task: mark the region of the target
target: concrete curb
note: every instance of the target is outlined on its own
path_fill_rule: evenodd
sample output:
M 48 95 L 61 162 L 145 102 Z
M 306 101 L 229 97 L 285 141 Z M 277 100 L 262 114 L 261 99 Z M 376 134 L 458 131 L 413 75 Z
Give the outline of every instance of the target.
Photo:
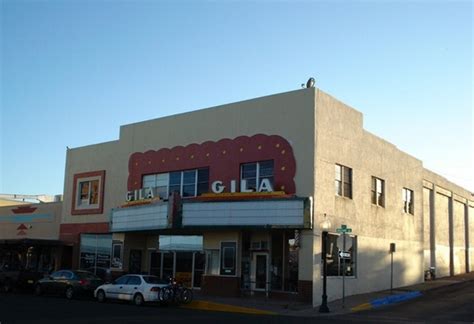
M 402 294 L 393 295 L 382 298 L 372 300 L 371 302 L 362 304 L 351 308 L 351 312 L 355 312 L 377 308 L 387 305 L 401 302 L 422 296 L 421 291 L 413 291 L 408 293 Z
M 183 308 L 211 311 L 225 312 L 238 313 L 250 314 L 259 315 L 278 315 L 278 313 L 252 308 L 217 303 L 199 300 L 196 300 L 187 305 L 180 306 Z

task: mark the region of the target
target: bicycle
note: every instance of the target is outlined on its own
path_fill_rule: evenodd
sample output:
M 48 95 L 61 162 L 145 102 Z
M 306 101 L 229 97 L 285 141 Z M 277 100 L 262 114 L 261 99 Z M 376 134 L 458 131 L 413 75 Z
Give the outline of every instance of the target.
M 165 303 L 184 304 L 189 304 L 193 299 L 193 294 L 192 290 L 185 287 L 180 283 L 178 283 L 174 277 L 169 277 L 169 286 L 163 287 L 160 291 L 159 298 L 161 302 Z

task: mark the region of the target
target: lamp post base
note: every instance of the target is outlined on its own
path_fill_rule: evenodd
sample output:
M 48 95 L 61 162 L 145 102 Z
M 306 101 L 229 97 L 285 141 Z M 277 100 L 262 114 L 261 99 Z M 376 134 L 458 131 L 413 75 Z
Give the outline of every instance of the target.
M 329 313 L 330 311 L 327 305 L 327 296 L 323 296 L 322 299 L 322 303 L 319 308 L 319 313 Z

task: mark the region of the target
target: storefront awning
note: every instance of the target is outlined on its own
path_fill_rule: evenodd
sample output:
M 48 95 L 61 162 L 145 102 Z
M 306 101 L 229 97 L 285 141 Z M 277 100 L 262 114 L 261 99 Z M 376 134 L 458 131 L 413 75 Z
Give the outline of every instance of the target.
M 63 241 L 58 240 L 36 239 L 8 239 L 4 240 L 0 240 L 0 246 L 3 245 L 14 246 L 12 245 L 19 246 L 23 245 L 38 246 L 60 246 L 65 245 Z

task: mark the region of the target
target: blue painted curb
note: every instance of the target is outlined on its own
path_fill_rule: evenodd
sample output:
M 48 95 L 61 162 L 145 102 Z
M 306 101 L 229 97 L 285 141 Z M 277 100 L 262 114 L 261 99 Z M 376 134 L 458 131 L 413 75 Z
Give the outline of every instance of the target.
M 373 308 L 377 308 L 382 306 L 396 303 L 412 299 L 420 296 L 423 294 L 419 291 L 415 291 L 407 293 L 389 296 L 371 301 L 370 303 Z

